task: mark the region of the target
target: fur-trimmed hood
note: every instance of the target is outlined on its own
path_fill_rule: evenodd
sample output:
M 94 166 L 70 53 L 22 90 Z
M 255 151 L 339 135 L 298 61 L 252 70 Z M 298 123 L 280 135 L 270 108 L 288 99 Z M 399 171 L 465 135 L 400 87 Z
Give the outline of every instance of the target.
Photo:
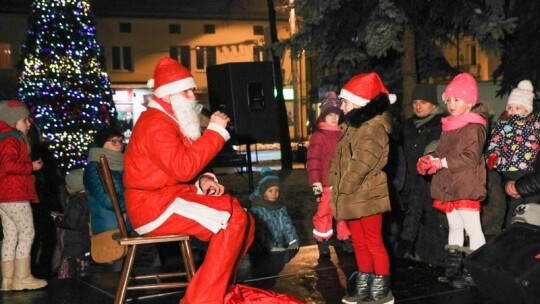
M 390 113 L 387 111 L 390 106 L 390 102 L 386 94 L 380 94 L 369 102 L 366 106 L 356 109 L 351 110 L 344 118 L 346 125 L 356 128 L 360 127 L 364 123 L 380 115 L 382 119 L 378 120 L 384 126 L 387 133 L 391 133 L 392 130 Z

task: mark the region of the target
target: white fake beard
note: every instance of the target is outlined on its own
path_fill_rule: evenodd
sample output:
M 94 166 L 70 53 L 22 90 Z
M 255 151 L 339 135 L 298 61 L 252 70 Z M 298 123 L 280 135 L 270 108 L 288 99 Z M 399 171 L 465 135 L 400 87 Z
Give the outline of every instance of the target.
M 171 105 L 173 109 L 174 115 L 179 122 L 181 130 L 186 136 L 192 140 L 198 139 L 201 135 L 200 123 L 199 118 L 199 107 L 197 107 L 197 101 L 187 99 L 187 98 L 177 95 L 173 95 L 170 99 Z

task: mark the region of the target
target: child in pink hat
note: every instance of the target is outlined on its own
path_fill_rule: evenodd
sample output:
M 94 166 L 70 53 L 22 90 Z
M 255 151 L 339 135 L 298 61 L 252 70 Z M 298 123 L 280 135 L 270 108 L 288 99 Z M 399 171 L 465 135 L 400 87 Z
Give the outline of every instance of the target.
M 446 214 L 449 226 L 448 244 L 445 246 L 446 258 L 445 278 L 440 278 L 450 282 L 451 287 L 461 288 L 474 285 L 470 274 L 462 267 L 461 263 L 464 253 L 470 253 L 484 244 L 485 240 L 480 221 L 480 203 L 486 196 L 486 173 L 483 154 L 483 149 L 486 138 L 486 115 L 476 113 L 482 108 L 477 104 L 478 96 L 478 89 L 475 79 L 469 73 L 460 73 L 447 86 L 442 96 L 447 106 L 450 116 L 442 118 L 442 134 L 437 147 L 434 152 L 420 158 L 417 164 L 417 171 L 423 175 L 432 175 L 431 194 L 434 199 L 433 207 Z M 464 248 L 464 231 L 469 235 L 469 246 Z

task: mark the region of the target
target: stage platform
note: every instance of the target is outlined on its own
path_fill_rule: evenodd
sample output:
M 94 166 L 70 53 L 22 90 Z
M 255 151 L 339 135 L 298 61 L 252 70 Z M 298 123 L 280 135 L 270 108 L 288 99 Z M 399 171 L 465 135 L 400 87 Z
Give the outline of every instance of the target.
M 260 254 L 256 255 L 250 254 L 243 259 L 237 279 L 238 283 L 274 291 L 293 295 L 307 303 L 340 303 L 346 291 L 349 276 L 356 270 L 354 256 L 332 248 L 331 259 L 318 260 L 317 245 L 302 246 L 298 251 L 290 251 Z M 437 277 L 442 274 L 442 268 L 411 260 L 398 259 L 392 261 L 393 289 L 395 303 L 450 304 L 472 304 L 491 303 L 484 300 L 476 288 L 457 290 L 437 281 Z M 20 292 L 0 292 L 0 303 L 13 304 L 112 304 L 119 273 L 98 273 L 84 278 L 60 280 L 56 278 L 49 279 L 49 286 L 41 290 Z M 128 303 L 178 304 L 183 295 L 183 290 L 169 290 L 158 293 L 136 292 L 128 293 Z

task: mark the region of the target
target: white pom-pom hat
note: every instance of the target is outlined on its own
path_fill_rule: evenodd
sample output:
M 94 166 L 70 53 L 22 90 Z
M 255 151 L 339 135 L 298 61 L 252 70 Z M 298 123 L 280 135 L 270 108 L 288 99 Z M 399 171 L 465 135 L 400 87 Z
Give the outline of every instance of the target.
M 512 90 L 508 98 L 507 105 L 520 105 L 524 107 L 528 112 L 528 113 L 532 113 L 533 109 L 534 90 L 532 83 L 528 80 L 523 80 L 519 82 L 518 87 Z

